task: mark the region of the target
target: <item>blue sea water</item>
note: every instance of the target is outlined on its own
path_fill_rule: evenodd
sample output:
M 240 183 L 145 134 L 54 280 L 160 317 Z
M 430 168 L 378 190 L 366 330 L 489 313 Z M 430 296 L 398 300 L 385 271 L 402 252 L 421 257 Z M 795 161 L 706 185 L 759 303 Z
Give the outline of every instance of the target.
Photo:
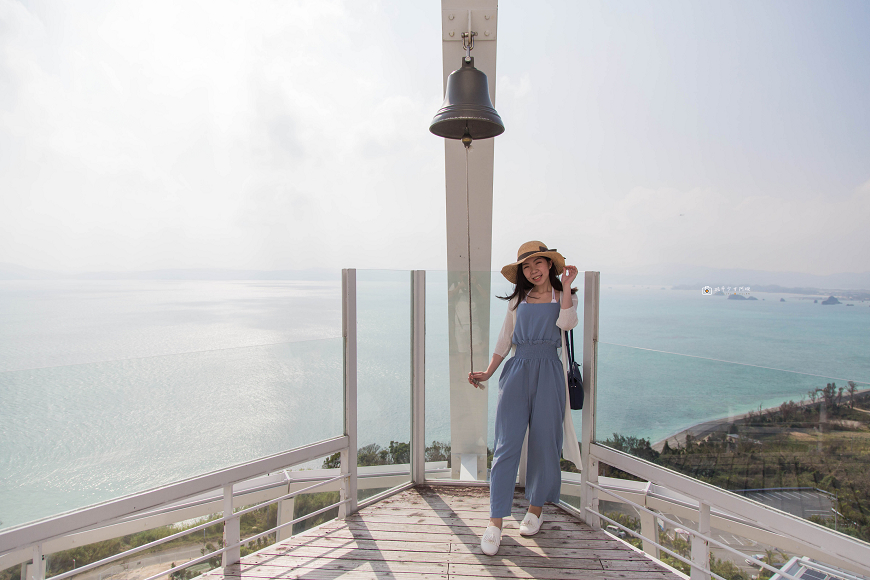
M 0 529 L 263 456 L 342 433 L 342 360 L 340 274 L 329 280 L 304 281 L 0 281 Z M 870 309 L 866 303 L 825 307 L 797 296 L 757 294 L 758 301 L 735 301 L 694 292 L 642 287 L 607 287 L 601 288 L 598 417 L 599 439 L 616 432 L 657 440 L 700 421 L 799 399 L 811 388 L 848 378 L 865 384 L 870 378 Z M 408 272 L 358 271 L 359 393 L 358 430 L 360 445 L 410 440 L 410 280 Z M 446 274 L 430 271 L 427 280 L 427 440 L 449 441 Z M 504 318 L 505 302 L 492 300 L 490 333 L 492 344 Z M 494 379 L 488 392 L 492 424 L 497 393 Z M 494 276 L 493 293 L 505 293 L 505 283 Z

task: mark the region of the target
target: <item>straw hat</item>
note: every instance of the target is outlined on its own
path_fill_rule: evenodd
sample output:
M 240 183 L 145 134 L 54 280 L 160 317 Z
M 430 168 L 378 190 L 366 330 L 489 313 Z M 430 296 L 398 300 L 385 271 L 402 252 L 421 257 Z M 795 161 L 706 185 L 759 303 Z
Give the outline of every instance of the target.
M 539 241 L 529 241 L 520 246 L 517 255 L 517 261 L 502 267 L 501 272 L 506 279 L 512 283 L 516 284 L 518 266 L 526 260 L 532 257 L 541 256 L 548 258 L 554 262 L 556 275 L 560 275 L 564 269 L 565 263 L 565 258 L 555 249 L 548 249 L 545 244 Z

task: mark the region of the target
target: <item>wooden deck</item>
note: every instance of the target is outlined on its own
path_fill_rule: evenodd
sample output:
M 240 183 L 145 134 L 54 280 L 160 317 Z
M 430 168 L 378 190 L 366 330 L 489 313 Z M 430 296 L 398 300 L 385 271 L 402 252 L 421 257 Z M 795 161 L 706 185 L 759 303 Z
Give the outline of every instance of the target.
M 342 521 L 334 521 L 243 558 L 240 564 L 224 570 L 217 569 L 207 574 L 207 580 L 266 579 L 361 579 L 365 578 L 478 580 L 485 578 L 676 580 L 680 578 L 650 559 L 602 532 L 593 530 L 556 506 L 544 506 L 545 520 L 541 531 L 534 537 L 526 538 L 519 535 L 518 526 L 529 505 L 519 492 L 515 495 L 512 517 L 506 519 L 500 552 L 492 558 L 481 553 L 479 545 L 480 536 L 488 523 L 488 489 L 479 487 L 421 486 L 390 497 Z

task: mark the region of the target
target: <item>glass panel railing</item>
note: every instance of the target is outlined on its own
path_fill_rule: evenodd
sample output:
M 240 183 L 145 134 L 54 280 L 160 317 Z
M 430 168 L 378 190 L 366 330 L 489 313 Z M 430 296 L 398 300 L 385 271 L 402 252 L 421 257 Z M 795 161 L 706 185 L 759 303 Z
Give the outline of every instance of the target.
M 660 286 L 611 286 L 602 275 L 600 293 L 600 340 L 605 343 L 618 344 L 820 375 L 870 380 L 870 358 L 866 357 L 870 311 L 864 302 L 843 299 L 844 305 L 822 305 L 827 296 L 801 295 L 751 291 L 745 286 L 730 287 L 711 284 L 712 290 L 722 289 L 732 294 L 715 296 L 703 295 L 700 284 L 696 289 L 686 290 Z
M 357 270 L 358 362 L 357 426 L 358 450 L 358 465 L 362 467 L 391 465 L 390 473 L 401 473 L 401 482 L 410 481 L 410 469 L 411 315 L 411 279 L 409 271 Z M 366 490 L 361 487 L 359 499 L 364 499 L 378 492 L 371 489 Z M 399 483 L 391 478 L 390 488 Z
M 223 547 L 223 522 L 184 534 L 185 531 L 221 517 L 221 513 L 172 523 L 146 530 L 138 531 L 62 551 L 45 555 L 45 577 L 49 578 L 84 567 L 92 563 L 161 539 L 175 535 L 179 536 L 156 547 L 132 554 L 72 576 L 74 578 L 86 577 L 107 580 L 112 579 L 147 578 L 173 567 L 180 566 Z M 189 579 L 221 566 L 221 556 L 217 555 L 173 573 L 172 579 Z M 32 561 L 3 572 L 11 572 L 9 578 L 18 578 L 22 568 L 29 579 L 33 573 Z M 248 532 L 249 524 L 242 522 L 242 533 Z
M 0 388 L 5 402 L 0 407 L 0 511 L 4 528 L 140 491 L 340 435 L 343 431 L 342 338 L 323 339 L 46 368 L 0 372 Z
M 64 544 L 76 547 L 45 554 L 46 578 L 68 573 L 73 577 L 94 578 L 147 578 L 176 567 L 181 568 L 167 575 L 174 580 L 193 578 L 221 565 L 221 555 L 207 555 L 225 546 L 224 523 L 215 521 L 222 518 L 223 512 L 212 513 L 223 500 L 223 489 L 213 489 L 193 497 L 140 514 L 135 518 L 87 532 L 90 544 L 77 546 L 81 538 L 73 537 L 64 539 Z M 340 481 L 331 481 L 338 473 L 337 468 L 325 473 L 309 470 L 293 472 L 306 479 L 289 483 L 291 493 L 298 493 L 295 497 L 280 499 L 288 493 L 287 471 L 294 466 L 289 465 L 271 474 L 265 474 L 234 484 L 234 511 L 238 516 L 242 556 L 264 549 L 276 542 L 337 517 Z M 31 562 L 27 561 L 0 572 L 2 579 L 29 577 L 34 573 Z M 314 492 L 302 494 L 298 492 L 317 484 L 318 479 L 321 483 Z M 291 524 L 291 520 L 311 515 L 307 519 Z M 160 542 L 145 549 L 142 545 Z
M 486 478 L 486 463 L 488 446 L 481 443 L 487 439 L 486 429 L 487 405 L 493 389 L 489 388 L 477 392 L 466 380 L 471 367 L 470 353 L 473 349 L 476 370 L 485 370 L 491 354 L 488 337 L 490 325 L 489 307 L 482 308 L 489 298 L 490 272 L 473 272 L 472 277 L 471 328 L 469 328 L 468 272 L 427 271 L 426 304 L 426 457 L 428 462 L 445 462 L 450 468 L 449 478 L 460 479 L 460 462 L 455 459 L 462 453 L 475 461 L 466 465 L 477 465 L 477 473 L 470 476 Z M 488 384 L 497 384 L 497 378 L 492 378 Z M 489 436 L 491 449 L 492 432 Z
M 864 436 L 870 428 L 869 384 L 830 376 L 819 376 L 601 343 L 598 352 L 598 399 L 596 433 L 598 442 L 728 490 L 735 491 L 760 502 L 870 542 L 870 441 Z
M 295 279 L 236 280 L 0 280 L 0 371 L 67 366 L 250 346 L 337 337 L 341 335 L 341 275 L 339 271 L 307 271 L 303 272 L 274 272 L 276 276 Z
M 449 327 L 447 301 L 448 288 L 446 271 L 431 271 L 426 272 L 426 350 L 425 387 L 426 391 L 425 406 L 426 461 L 442 461 L 451 464 L 450 414 L 449 343 L 448 339 Z

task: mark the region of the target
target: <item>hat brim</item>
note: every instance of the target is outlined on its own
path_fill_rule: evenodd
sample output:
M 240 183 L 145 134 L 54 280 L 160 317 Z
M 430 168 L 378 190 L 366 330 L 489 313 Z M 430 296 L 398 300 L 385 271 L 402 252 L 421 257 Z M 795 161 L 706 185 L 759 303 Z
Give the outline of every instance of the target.
M 565 259 L 558 251 L 543 251 L 536 252 L 516 262 L 504 266 L 501 270 L 502 275 L 511 283 L 516 284 L 518 266 L 528 260 L 540 256 L 548 258 L 552 261 L 556 268 L 556 275 L 560 275 L 564 271 L 565 263 Z

